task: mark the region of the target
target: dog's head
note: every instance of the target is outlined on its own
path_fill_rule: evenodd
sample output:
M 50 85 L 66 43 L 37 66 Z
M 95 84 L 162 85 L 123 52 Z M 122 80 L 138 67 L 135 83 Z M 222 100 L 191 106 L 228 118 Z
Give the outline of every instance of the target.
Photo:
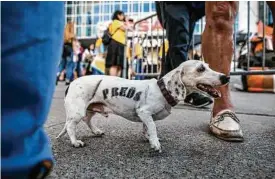
M 193 91 L 203 92 L 203 93 L 215 98 L 221 97 L 221 92 L 214 88 L 227 84 L 229 81 L 230 77 L 229 77 L 222 73 L 217 72 L 209 68 L 209 65 L 201 61 L 193 60 L 189 60 L 183 63 L 178 67 L 180 71 L 180 79 L 187 89 L 189 93 Z

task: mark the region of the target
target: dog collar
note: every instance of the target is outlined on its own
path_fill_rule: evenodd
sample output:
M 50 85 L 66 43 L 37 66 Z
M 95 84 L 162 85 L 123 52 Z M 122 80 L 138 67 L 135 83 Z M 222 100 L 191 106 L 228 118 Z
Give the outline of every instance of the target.
M 162 94 L 168 103 L 169 104 L 172 106 L 173 106 L 177 105 L 179 101 L 174 98 L 169 92 L 166 87 L 163 79 L 162 78 L 158 80 L 157 83 L 159 87 L 161 92 L 162 92 Z

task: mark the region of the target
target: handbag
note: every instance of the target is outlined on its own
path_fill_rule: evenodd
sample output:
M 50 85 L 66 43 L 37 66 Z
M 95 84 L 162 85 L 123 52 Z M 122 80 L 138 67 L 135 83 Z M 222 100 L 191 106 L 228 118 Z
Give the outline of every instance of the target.
M 102 43 L 105 45 L 109 45 L 109 44 L 111 41 L 112 37 L 119 29 L 118 27 L 113 34 L 110 34 L 109 29 L 108 27 L 104 32 L 104 33 L 102 37 Z

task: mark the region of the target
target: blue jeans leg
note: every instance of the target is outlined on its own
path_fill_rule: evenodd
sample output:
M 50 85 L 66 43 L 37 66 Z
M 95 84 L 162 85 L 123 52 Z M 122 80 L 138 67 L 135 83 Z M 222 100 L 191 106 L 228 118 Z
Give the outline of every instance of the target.
M 66 82 L 71 82 L 73 79 L 73 73 L 75 69 L 75 62 L 73 62 L 73 60 L 72 56 L 68 56 L 67 58 L 66 56 Z
M 61 54 L 63 39 L 64 17 L 64 2 L 1 2 L 1 13 L 2 19 L 1 30 L 2 42 L 1 40 L 2 69 L 1 78 L 2 92 L 1 151 L 1 164 L 2 174 L 11 178 L 18 176 L 18 173 L 26 173 L 39 162 L 45 160 L 53 160 L 52 153 L 48 138 L 43 127 L 49 111 L 55 86 L 56 72 L 56 68 Z M 25 176 L 20 177 L 25 179 Z
M 163 9 L 161 8 L 157 10 L 161 10 L 160 14 L 163 14 L 165 19 L 165 27 L 167 36 L 169 43 L 169 49 L 166 57 L 162 62 L 162 67 L 161 76 L 163 76 L 172 70 L 180 65 L 180 64 L 188 59 L 188 52 L 192 37 L 196 21 L 200 19 L 200 18 L 204 16 L 204 6 L 197 9 L 187 5 L 187 4 L 183 2 L 181 3 L 163 3 L 165 4 Z
M 58 66 L 58 70 L 57 75 L 58 77 L 62 71 L 65 70 L 66 66 L 66 59 L 62 57 Z

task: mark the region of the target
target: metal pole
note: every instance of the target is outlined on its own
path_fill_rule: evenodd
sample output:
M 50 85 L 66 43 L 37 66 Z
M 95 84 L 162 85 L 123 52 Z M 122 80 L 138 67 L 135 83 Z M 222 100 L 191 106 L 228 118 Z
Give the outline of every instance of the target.
M 264 2 L 263 13 L 263 52 L 262 59 L 263 57 L 262 61 L 263 59 L 262 64 L 262 70 L 264 70 L 266 57 L 266 37 L 265 39 L 266 34 L 265 30 L 266 16 L 266 2 Z
M 157 43 L 156 49 L 157 57 L 157 72 L 159 72 L 159 67 L 158 69 L 159 65 L 158 67 L 159 62 L 159 58 L 161 58 L 157 55 L 159 55 L 159 49 L 160 51 L 159 44 L 159 29 L 157 26 L 157 37 L 156 35 Z
M 201 30 L 200 28 L 201 32 L 201 50 L 200 48 L 201 56 L 201 60 L 203 60 L 202 46 L 202 40 L 203 26 L 203 21 L 204 23 L 203 18 L 202 16 L 201 21 Z
M 249 71 L 250 63 L 250 1 L 248 1 L 247 4 L 248 8 L 247 9 L 248 18 L 247 23 L 248 32 L 247 33 L 247 49 L 248 47 L 247 52 L 247 60 L 248 58 L 247 63 L 247 71 Z
M 195 36 L 194 33 L 193 31 L 192 38 L 192 59 L 194 59 L 194 47 L 195 41 L 194 43 L 195 39 L 194 40 Z
M 151 25 L 150 29 L 151 33 L 151 73 L 153 73 L 154 66 L 153 59 L 153 32 L 152 28 L 153 22 L 153 17 L 151 17 Z
M 127 76 L 127 57 L 126 59 L 127 51 L 127 36 L 128 32 L 129 31 L 125 30 L 126 41 L 124 49 L 124 56 L 123 71 L 123 76 L 121 77 L 126 78 Z
M 147 32 L 146 37 L 146 73 L 148 73 L 149 68 L 148 57 L 149 49 L 148 45 L 149 37 L 148 39 L 149 34 Z
M 234 40 L 233 38 L 234 41 L 234 45 L 233 43 L 234 47 L 233 61 L 234 69 L 234 73 L 236 70 L 236 18 L 234 24 L 234 30 L 233 31 L 234 35 L 233 33 L 234 37 L 233 36 Z
M 253 71 L 243 71 L 245 72 L 241 71 L 232 72 L 229 74 L 233 76 L 236 75 L 275 75 L 275 70 L 267 70 L 263 71 L 259 70 L 260 71 L 256 70 L 251 70 Z

